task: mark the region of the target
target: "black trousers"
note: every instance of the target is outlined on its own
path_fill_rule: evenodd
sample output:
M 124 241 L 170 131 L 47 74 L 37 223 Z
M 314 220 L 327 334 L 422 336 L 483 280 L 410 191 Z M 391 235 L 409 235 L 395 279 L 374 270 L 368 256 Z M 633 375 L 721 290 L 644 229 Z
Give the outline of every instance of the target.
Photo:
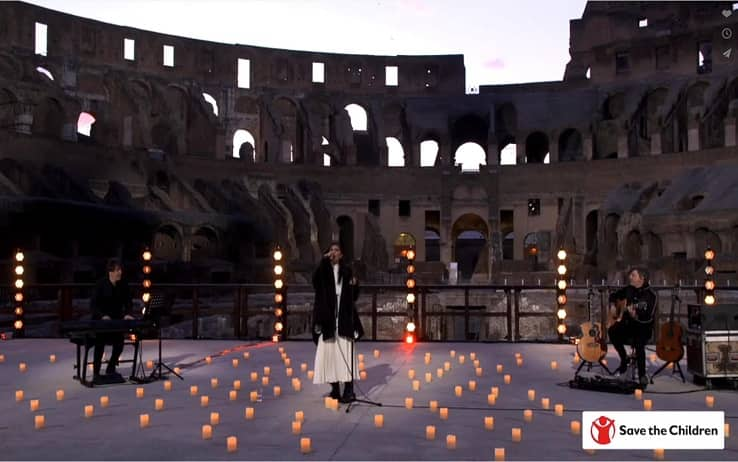
M 639 323 L 628 317 L 626 317 L 612 325 L 608 330 L 608 334 L 609 338 L 620 357 L 621 363 L 624 364 L 627 359 L 627 354 L 624 346 L 628 344 L 634 347 L 636 354 L 636 359 L 639 377 L 646 377 L 645 356 L 645 347 L 652 334 L 653 325 Z
M 114 369 L 118 364 L 119 358 L 122 353 L 124 346 L 124 336 L 121 332 L 120 334 L 107 334 L 98 336 L 96 340 L 93 361 L 93 373 L 95 376 L 100 374 L 102 359 L 106 345 L 112 345 L 112 351 L 110 359 L 108 362 L 108 370 Z

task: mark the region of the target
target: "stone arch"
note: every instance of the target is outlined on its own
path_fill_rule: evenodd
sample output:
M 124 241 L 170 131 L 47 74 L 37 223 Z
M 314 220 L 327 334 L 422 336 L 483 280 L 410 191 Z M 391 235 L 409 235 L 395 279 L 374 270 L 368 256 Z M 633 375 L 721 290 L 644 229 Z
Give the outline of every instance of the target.
M 623 254 L 625 261 L 632 264 L 640 263 L 642 259 L 642 251 L 643 241 L 640 232 L 637 230 L 631 230 L 627 235 L 624 243 Z
M 234 106 L 234 110 L 239 113 L 246 114 L 259 114 L 260 108 L 258 100 L 249 96 L 239 96 L 236 100 Z
M 400 257 L 404 257 L 403 251 L 407 250 L 411 248 L 417 248 L 417 242 L 415 238 L 411 233 L 406 232 L 402 232 L 395 238 L 394 245 L 393 254 L 395 261 L 399 261 Z
M 234 132 L 233 141 L 233 149 L 232 156 L 235 158 L 240 158 L 245 160 L 255 162 L 256 160 L 256 152 L 255 148 L 257 144 L 253 135 L 249 130 L 243 129 L 239 129 Z
M 348 112 L 348 114 L 351 122 L 351 126 L 354 132 L 358 131 L 360 132 L 364 132 L 368 131 L 368 114 L 366 109 L 362 105 L 355 103 L 350 103 L 343 108 Z
M 593 265 L 597 265 L 598 243 L 599 219 L 599 210 L 592 210 L 587 215 L 585 219 L 585 240 L 586 258 L 585 263 Z
M 175 155 L 179 154 L 179 150 L 175 131 L 173 129 L 170 123 L 162 120 L 151 127 L 151 137 L 152 147 L 155 149 L 159 149 L 171 155 Z
M 339 230 L 339 241 L 345 261 L 349 262 L 353 261 L 355 253 L 354 242 L 355 237 L 354 230 L 354 223 L 351 217 L 345 215 L 341 215 L 336 220 Z
M 191 253 L 191 257 L 192 261 L 200 261 L 217 256 L 219 239 L 218 234 L 214 228 L 206 225 L 199 228 L 192 234 Z
M 455 151 L 462 145 L 468 142 L 473 142 L 481 146 L 486 146 L 488 140 L 489 122 L 486 118 L 474 113 L 469 113 L 460 117 L 453 122 L 451 133 L 452 145 L 452 149 Z
M 427 134 L 420 139 L 420 145 L 419 149 L 420 155 L 420 167 L 432 167 L 437 166 L 440 152 L 440 137 L 434 134 Z
M 583 146 L 581 133 L 577 129 L 569 128 L 562 132 L 559 138 L 559 161 L 572 161 L 583 160 L 584 157 L 583 152 Z
M 619 118 L 623 115 L 625 108 L 625 97 L 622 92 L 618 92 L 611 95 L 606 98 L 602 105 L 602 116 L 603 120 L 614 120 Z
M 654 261 L 659 259 L 663 257 L 663 246 L 661 238 L 656 234 L 652 232 L 646 233 L 647 259 L 650 261 Z
M 33 118 L 32 133 L 42 136 L 61 138 L 65 119 L 64 109 L 59 101 L 54 98 L 46 97 L 39 102 L 34 109 L 33 114 Z
M 110 100 L 110 93 L 106 85 L 102 76 L 89 73 L 81 73 L 77 79 L 77 92 L 87 97 L 91 97 L 95 99 L 99 99 Z
M 614 263 L 619 256 L 619 246 L 617 230 L 620 218 L 620 215 L 613 213 L 609 213 L 606 217 L 604 222 L 603 251 L 604 254 L 603 259 L 608 260 Z
M 388 153 L 388 166 L 393 167 L 406 167 L 406 154 L 401 143 L 397 138 L 393 137 L 385 137 Z
M 153 239 L 152 252 L 160 259 L 172 261 L 177 261 L 181 259 L 182 255 L 182 242 L 183 232 L 179 226 L 170 223 L 162 225 L 155 231 Z
M 454 153 L 454 159 L 455 165 L 460 165 L 463 172 L 464 171 L 479 171 L 481 165 L 486 165 L 486 153 L 483 147 L 477 143 L 469 141 L 459 146 Z
M 18 102 L 18 98 L 10 89 L 4 88 L 0 88 L 0 127 L 11 127 L 15 126 L 15 107 Z
M 548 136 L 544 133 L 540 131 L 537 131 L 530 134 L 526 139 L 525 147 L 526 153 L 526 163 L 548 163 L 549 157 L 549 143 Z
M 184 122 L 187 121 L 190 103 L 189 93 L 186 88 L 179 85 L 171 84 L 165 88 L 164 97 L 169 111 L 167 115 L 175 120 Z
M 695 230 L 694 234 L 695 258 L 698 260 L 703 259 L 703 252 L 709 247 L 713 249 L 718 257 L 720 256 L 723 251 L 722 241 L 718 234 L 705 227 L 700 227 Z
M 451 233 L 451 239 L 453 244 L 452 251 L 452 259 L 458 262 L 460 276 L 468 280 L 471 279 L 475 273 L 487 273 L 487 263 L 489 260 L 489 255 L 487 243 L 489 239 L 489 229 L 486 221 L 476 214 L 472 213 L 467 213 L 457 218 L 452 226 Z
M 705 105 L 705 95 L 706 91 L 709 86 L 709 83 L 703 81 L 699 81 L 694 83 L 687 89 L 686 96 L 686 102 L 688 110 L 692 108 L 701 107 Z

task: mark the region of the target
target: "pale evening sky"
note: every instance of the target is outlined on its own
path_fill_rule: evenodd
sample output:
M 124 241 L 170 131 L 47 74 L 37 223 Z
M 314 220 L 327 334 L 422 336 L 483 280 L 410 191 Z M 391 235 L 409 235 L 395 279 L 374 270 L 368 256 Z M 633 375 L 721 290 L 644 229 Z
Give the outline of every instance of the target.
M 225 43 L 236 43 L 286 49 L 380 55 L 465 54 L 467 89 L 481 85 L 561 80 L 569 57 L 569 20 L 580 18 L 585 6 L 585 0 L 536 1 L 532 0 L 462 0 L 197 0 L 184 1 L 166 0 L 31 0 L 33 4 L 100 21 L 158 32 Z

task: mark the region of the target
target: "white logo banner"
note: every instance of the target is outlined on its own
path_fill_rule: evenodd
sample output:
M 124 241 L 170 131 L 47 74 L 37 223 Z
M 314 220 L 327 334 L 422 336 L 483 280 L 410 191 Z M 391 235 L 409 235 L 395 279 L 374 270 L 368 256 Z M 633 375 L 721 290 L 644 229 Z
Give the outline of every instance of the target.
M 724 411 L 699 412 L 683 411 L 639 411 L 635 412 L 613 411 L 584 411 L 582 415 L 582 449 L 711 449 L 720 450 L 724 449 Z

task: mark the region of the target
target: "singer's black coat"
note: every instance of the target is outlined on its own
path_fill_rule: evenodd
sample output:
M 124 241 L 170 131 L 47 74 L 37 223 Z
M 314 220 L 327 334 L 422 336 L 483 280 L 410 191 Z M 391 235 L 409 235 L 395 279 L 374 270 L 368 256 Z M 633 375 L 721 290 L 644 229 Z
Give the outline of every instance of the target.
M 328 258 L 324 257 L 313 275 L 313 285 L 315 292 L 315 298 L 313 316 L 313 340 L 317 344 L 320 334 L 323 333 L 323 341 L 335 337 L 336 314 L 337 304 L 333 268 Z M 342 283 L 338 327 L 338 335 L 351 339 L 357 339 L 363 337 L 364 333 L 355 303 L 359 295 L 359 284 L 351 285 L 350 282 L 353 276 L 351 268 L 340 262 L 339 267 L 339 279 Z

